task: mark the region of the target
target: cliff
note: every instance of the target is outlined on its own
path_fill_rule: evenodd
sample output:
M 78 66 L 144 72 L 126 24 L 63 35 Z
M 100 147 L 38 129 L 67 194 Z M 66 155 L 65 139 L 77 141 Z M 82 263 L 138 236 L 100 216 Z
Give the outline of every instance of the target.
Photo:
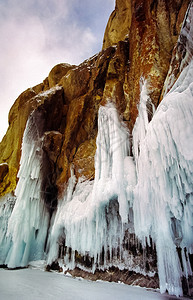
M 15 190 L 16 184 L 16 179 L 20 161 L 22 137 L 28 117 L 32 111 L 41 105 L 50 102 L 50 110 L 53 105 L 55 111 L 52 117 L 56 116 L 57 122 L 53 119 L 53 126 L 46 124 L 45 131 L 57 131 L 63 135 L 58 138 L 53 138 L 53 134 L 47 136 L 46 145 L 49 163 L 56 164 L 56 173 L 53 180 L 57 182 L 57 186 L 61 191 L 63 183 L 67 181 L 70 175 L 70 166 L 73 164 L 77 178 L 80 174 L 92 179 L 94 175 L 94 156 L 96 148 L 95 143 L 97 131 L 97 115 L 99 106 L 104 104 L 112 98 L 131 132 L 138 114 L 137 106 L 139 102 L 140 88 L 140 77 L 147 80 L 149 94 L 155 107 L 159 104 L 163 86 L 168 70 L 173 48 L 176 44 L 189 0 L 173 1 L 130 1 L 118 0 L 108 22 L 104 37 L 103 50 L 94 57 L 77 66 L 71 66 L 67 64 L 61 64 L 54 67 L 44 82 L 23 92 L 15 102 L 9 113 L 9 128 L 0 145 L 0 163 L 7 163 L 8 167 L 7 173 L 2 172 L 1 179 L 0 196 Z M 54 162 L 49 156 L 49 144 L 55 144 L 58 152 Z M 44 93 L 58 85 L 62 88 L 60 90 Z
M 107 269 L 113 266 L 113 273 L 119 272 L 121 262 L 128 269 L 135 270 L 139 268 L 141 273 L 159 272 L 161 291 L 169 290 L 170 294 L 181 295 L 181 277 L 185 276 L 187 281 L 191 274 L 191 266 L 187 267 L 187 274 L 182 276 L 178 262 L 173 262 L 176 266 L 176 277 L 168 282 L 167 271 L 160 270 L 160 264 L 167 265 L 165 256 L 161 261 L 161 249 L 167 245 L 157 238 L 155 234 L 164 235 L 159 225 L 153 216 L 160 217 L 153 199 L 160 199 L 160 209 L 164 211 L 169 210 L 172 235 L 169 240 L 171 244 L 171 256 L 176 258 L 176 246 L 181 256 L 180 260 L 190 265 L 189 259 L 182 258 L 188 250 L 185 240 L 176 233 L 178 225 L 186 221 L 182 211 L 178 216 L 165 194 L 162 198 L 158 191 L 163 182 L 178 182 L 171 170 L 179 159 L 183 167 L 175 168 L 183 182 L 171 187 L 171 199 L 177 198 L 183 207 L 189 204 L 187 196 L 192 194 L 191 183 L 187 179 L 191 172 L 180 174 L 181 170 L 191 170 L 191 159 L 186 157 L 180 147 L 179 154 L 175 154 L 181 142 L 174 136 L 175 129 L 171 129 L 170 114 L 162 123 L 160 104 L 163 100 L 163 106 L 167 108 L 167 103 L 164 99 L 166 93 L 171 93 L 181 85 L 183 93 L 186 85 L 182 79 L 178 80 L 185 69 L 189 70 L 185 76 L 188 88 L 191 81 L 191 66 L 193 52 L 192 41 L 192 3 L 188 0 L 164 1 L 150 0 L 144 1 L 117 0 L 115 8 L 109 19 L 104 36 L 102 51 L 77 66 L 61 63 L 53 68 L 46 79 L 40 84 L 23 92 L 14 103 L 9 114 L 9 128 L 0 145 L 0 196 L 3 204 L 7 196 L 16 199 L 16 203 L 12 213 L 2 209 L 2 213 L 10 224 L 3 234 L 8 230 L 14 249 L 22 248 L 23 242 L 35 245 L 39 235 L 39 253 L 46 252 L 48 266 L 62 259 L 64 265 L 72 269 L 79 267 L 90 269 L 97 272 L 99 268 Z M 10 268 L 27 265 L 30 258 L 30 250 L 23 250 L 22 258 L 14 256 L 15 250 L 10 246 L 10 254 L 3 252 L 2 264 L 7 264 Z M 33 231 L 22 233 L 19 241 L 13 232 L 19 232 L 13 225 L 18 219 L 26 221 L 16 211 L 23 211 L 25 206 L 26 215 L 33 214 L 35 222 L 30 223 Z M 143 208 L 146 213 L 151 215 L 149 230 L 142 214 Z M 89 241 L 81 240 L 80 235 L 89 236 L 97 249 L 93 249 Z M 33 198 L 40 202 L 36 208 L 39 212 L 34 216 L 35 208 L 31 208 Z M 148 124 L 153 124 L 161 136 L 156 137 Z M 142 249 L 146 249 L 148 257 L 144 266 Z M 31 194 L 27 196 L 27 188 L 23 190 L 23 186 L 30 187 Z M 153 242 L 157 246 L 158 265 Z M 142 233 L 136 221 L 145 229 Z M 188 244 L 192 250 L 192 241 L 190 237 Z M 96 208 L 92 203 L 93 196 L 96 200 Z M 146 194 L 149 189 L 155 197 Z M 145 166 L 149 170 L 147 181 Z M 150 207 L 155 205 L 155 210 L 151 213 Z M 164 144 L 163 148 L 156 146 L 160 143 Z M 144 199 L 144 208 L 139 199 Z M 163 214 L 163 223 L 168 218 Z M 178 231 L 183 233 L 183 224 Z M 182 186 L 182 192 L 175 192 Z M 26 239 L 29 234 L 33 241 Z M 97 234 L 95 230 L 103 226 Z M 162 165 L 166 165 L 164 170 L 160 169 Z M 123 275 L 125 282 L 130 282 Z M 172 146 L 165 151 L 168 144 Z M 187 198 L 182 200 L 182 194 Z M 186 232 L 190 230 L 187 224 Z M 38 194 L 33 195 L 36 189 Z M 145 161 L 150 162 L 144 166 Z M 163 189 L 167 190 L 166 184 Z

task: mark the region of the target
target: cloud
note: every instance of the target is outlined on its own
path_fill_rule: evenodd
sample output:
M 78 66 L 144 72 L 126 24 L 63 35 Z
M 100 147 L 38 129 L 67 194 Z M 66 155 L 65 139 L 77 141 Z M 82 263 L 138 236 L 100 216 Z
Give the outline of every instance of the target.
M 85 59 L 100 51 L 105 27 L 109 16 L 114 6 L 114 0 L 97 0 L 93 1 L 87 0 L 27 0 L 23 1 L 19 0 L 1 0 L 0 5 L 0 45 L 1 50 L 0 61 L 0 110 L 1 114 L 0 121 L 0 140 L 5 133 L 7 125 L 8 112 L 16 97 L 27 88 L 39 83 L 46 77 L 53 66 L 61 62 L 67 62 L 73 64 L 79 64 Z

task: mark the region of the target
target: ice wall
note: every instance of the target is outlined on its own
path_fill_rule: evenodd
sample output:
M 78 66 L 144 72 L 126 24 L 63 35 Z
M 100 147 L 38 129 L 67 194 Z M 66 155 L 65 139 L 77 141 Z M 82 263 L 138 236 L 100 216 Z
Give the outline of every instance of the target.
M 128 225 L 129 203 L 133 201 L 132 196 L 132 185 L 135 185 L 135 169 L 133 161 L 129 154 L 129 137 L 128 132 L 124 125 L 119 118 L 115 107 L 111 104 L 99 108 L 97 147 L 95 158 L 95 178 L 94 182 L 86 181 L 82 177 L 76 184 L 76 179 L 72 173 L 65 196 L 60 202 L 54 219 L 48 244 L 48 263 L 50 264 L 58 258 L 58 253 L 62 259 L 60 263 L 68 268 L 73 268 L 80 265 L 78 262 L 78 257 L 83 257 L 87 265 L 94 271 L 96 267 L 101 268 L 109 267 L 111 264 L 118 265 L 125 262 L 122 247 L 125 231 L 124 223 Z M 132 171 L 129 176 L 128 166 Z
M 169 91 L 165 96 L 155 113 L 151 122 L 147 123 L 147 112 L 144 108 L 145 98 L 143 95 L 144 87 L 141 94 L 144 99 L 139 108 L 139 116 L 136 122 L 133 132 L 133 150 L 137 167 L 137 184 L 134 191 L 134 223 L 135 233 L 143 243 L 144 247 L 148 241 L 150 236 L 156 244 L 160 285 L 161 292 L 168 290 L 169 294 L 182 295 L 181 277 L 184 276 L 188 279 L 192 272 L 190 261 L 190 256 L 193 252 L 193 183 L 192 179 L 193 171 L 193 62 L 192 58 L 193 52 L 193 4 L 191 3 L 188 10 L 177 45 L 175 56 L 172 60 L 169 75 L 166 80 L 166 90 Z M 179 69 L 180 75 L 176 82 L 172 70 L 175 61 Z
M 134 128 L 133 137 L 134 143 L 134 153 L 140 153 L 136 156 L 138 168 L 137 172 L 138 180 L 135 190 L 134 205 L 134 225 L 136 233 L 145 246 L 146 241 L 151 236 L 156 243 L 160 284 L 160 289 L 162 293 L 168 290 L 170 294 L 182 295 L 181 280 L 182 273 L 187 279 L 192 273 L 188 254 L 193 254 L 193 176 L 193 87 L 193 60 L 189 65 L 184 69 L 178 80 L 172 89 L 165 97 L 156 111 L 152 120 L 146 127 L 146 131 L 145 135 L 141 136 L 140 145 L 138 141 L 140 128 Z M 177 253 L 177 248 L 181 250 L 182 264 Z
M 22 147 L 22 152 L 18 177 L 19 178 L 15 192 L 15 205 L 10 205 L 9 199 L 5 202 L 1 208 L 2 212 L 1 215 L 2 221 L 0 230 L 4 232 L 1 236 L 1 264 L 5 264 L 10 268 L 26 266 L 30 260 L 44 259 L 44 247 L 47 234 L 49 217 L 42 200 L 41 189 L 42 146 L 42 140 L 39 128 L 37 128 L 36 117 L 32 114 L 27 123 L 23 138 Z

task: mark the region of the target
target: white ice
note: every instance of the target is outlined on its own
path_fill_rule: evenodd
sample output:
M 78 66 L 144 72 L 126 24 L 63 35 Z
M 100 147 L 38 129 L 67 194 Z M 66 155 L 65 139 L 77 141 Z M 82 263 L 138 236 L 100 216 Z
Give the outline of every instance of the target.
M 192 274 L 188 254 L 193 254 L 193 183 L 192 179 L 193 173 L 193 60 L 189 65 L 184 69 L 178 80 L 172 89 L 165 97 L 156 111 L 152 120 L 146 127 L 146 134 L 142 135 L 139 143 L 139 136 L 138 132 L 141 128 L 134 128 L 133 134 L 134 146 L 134 153 L 137 153 L 136 159 L 138 168 L 137 173 L 138 180 L 134 194 L 134 226 L 136 234 L 143 242 L 144 246 L 147 239 L 151 236 L 156 244 L 158 260 L 158 267 L 161 293 L 167 290 L 171 294 L 182 295 L 181 280 L 182 274 L 187 277 Z M 183 274 L 176 247 L 180 247 L 182 251 Z

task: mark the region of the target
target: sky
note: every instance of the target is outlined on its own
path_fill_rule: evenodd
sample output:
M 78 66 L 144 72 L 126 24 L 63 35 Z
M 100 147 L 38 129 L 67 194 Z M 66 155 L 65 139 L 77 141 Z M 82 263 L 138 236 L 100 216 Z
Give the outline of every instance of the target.
M 78 64 L 101 50 L 104 32 L 109 17 L 115 6 L 115 0 L 14 0 L 0 0 L 0 141 L 6 132 L 8 125 L 8 114 L 11 107 L 18 96 L 26 89 L 42 82 L 48 75 L 51 69 L 58 63 L 63 63 Z

